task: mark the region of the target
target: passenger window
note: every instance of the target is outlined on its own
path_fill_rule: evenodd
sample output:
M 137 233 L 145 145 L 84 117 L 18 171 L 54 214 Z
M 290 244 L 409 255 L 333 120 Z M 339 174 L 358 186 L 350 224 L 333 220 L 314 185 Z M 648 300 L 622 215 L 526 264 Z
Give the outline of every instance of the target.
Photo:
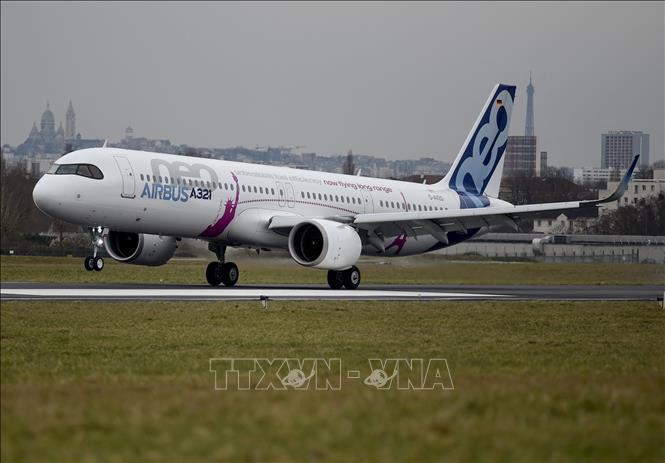
M 274 189 L 272 187 L 271 189 L 271 194 L 274 195 L 275 193 Z
M 232 184 L 228 185 L 230 186 L 231 191 L 234 191 L 234 185 Z
M 242 191 L 245 192 L 245 185 L 242 185 Z

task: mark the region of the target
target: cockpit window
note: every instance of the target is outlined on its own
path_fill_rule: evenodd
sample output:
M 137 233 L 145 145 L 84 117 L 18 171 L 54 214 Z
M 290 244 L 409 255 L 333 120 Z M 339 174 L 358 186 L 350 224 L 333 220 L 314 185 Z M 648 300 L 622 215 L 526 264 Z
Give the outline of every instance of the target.
M 80 164 L 82 165 L 79 165 L 77 170 L 77 174 L 86 177 L 92 178 L 92 174 L 88 165 L 84 164 Z
M 66 165 L 60 165 L 56 172 L 57 175 L 74 174 L 76 174 L 78 166 L 79 165 L 73 164 L 68 164 Z
M 103 174 L 99 168 L 91 164 L 64 164 L 60 165 L 55 165 L 50 169 L 48 173 L 53 173 L 57 175 L 63 175 L 72 174 L 94 179 L 102 179 L 104 178 Z

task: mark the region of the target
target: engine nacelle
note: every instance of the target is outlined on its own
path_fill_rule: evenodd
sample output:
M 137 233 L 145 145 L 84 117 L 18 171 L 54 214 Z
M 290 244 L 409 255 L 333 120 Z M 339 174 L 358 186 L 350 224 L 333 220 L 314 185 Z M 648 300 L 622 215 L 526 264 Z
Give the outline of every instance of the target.
M 349 268 L 357 261 L 361 253 L 362 245 L 361 240 L 355 229 L 347 225 L 325 219 L 311 219 L 301 222 L 293 227 L 289 235 L 288 244 L 290 254 L 295 261 L 303 266 L 334 270 L 343 270 Z
M 150 266 L 157 266 L 165 264 L 174 254 L 177 247 L 176 240 L 174 237 L 126 232 L 110 231 L 104 237 L 104 245 L 106 250 L 111 257 L 119 262 Z

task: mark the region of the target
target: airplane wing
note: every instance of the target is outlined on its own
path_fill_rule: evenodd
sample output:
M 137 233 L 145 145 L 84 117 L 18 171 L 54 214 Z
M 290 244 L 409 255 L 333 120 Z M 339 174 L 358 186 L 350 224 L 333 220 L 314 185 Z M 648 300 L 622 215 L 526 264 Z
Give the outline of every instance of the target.
M 326 219 L 350 224 L 367 231 L 369 235 L 390 236 L 405 234 L 416 238 L 421 235 L 431 235 L 443 243 L 447 243 L 447 233 L 453 231 L 466 231 L 494 225 L 507 225 L 517 230 L 518 226 L 517 222 L 522 218 L 546 211 L 564 211 L 586 207 L 590 207 L 617 200 L 625 193 L 639 158 L 639 154 L 633 160 L 627 172 L 615 191 L 611 195 L 601 199 L 566 202 L 535 204 L 512 206 L 461 209 L 440 211 L 372 213 L 353 216 L 344 216 L 326 217 Z M 293 216 L 276 216 L 271 219 L 268 229 L 289 229 L 301 222 L 305 218 Z
M 387 237 L 400 233 L 416 237 L 420 235 L 429 234 L 443 242 L 447 242 L 446 233 L 450 231 L 463 231 L 494 225 L 507 225 L 517 229 L 517 221 L 521 218 L 548 211 L 561 211 L 596 206 L 600 204 L 615 201 L 625 193 L 639 157 L 635 156 L 633 162 L 617 188 L 611 195 L 601 199 L 566 202 L 535 204 L 501 207 L 476 208 L 440 211 L 416 212 L 400 212 L 365 214 L 358 214 L 352 222 L 360 228 L 371 231 L 378 230 Z

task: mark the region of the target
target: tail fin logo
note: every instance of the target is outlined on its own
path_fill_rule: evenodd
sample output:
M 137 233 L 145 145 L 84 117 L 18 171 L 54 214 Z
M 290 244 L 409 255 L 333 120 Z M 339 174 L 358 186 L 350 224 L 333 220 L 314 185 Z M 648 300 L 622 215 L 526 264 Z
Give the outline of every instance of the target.
M 514 98 L 515 90 L 514 86 L 499 85 L 491 100 L 486 105 L 481 119 L 477 123 L 472 137 L 468 139 L 464 147 L 464 151 L 450 180 L 450 187 L 456 191 L 476 195 L 482 194 L 504 153 L 508 137 L 509 124 Z

